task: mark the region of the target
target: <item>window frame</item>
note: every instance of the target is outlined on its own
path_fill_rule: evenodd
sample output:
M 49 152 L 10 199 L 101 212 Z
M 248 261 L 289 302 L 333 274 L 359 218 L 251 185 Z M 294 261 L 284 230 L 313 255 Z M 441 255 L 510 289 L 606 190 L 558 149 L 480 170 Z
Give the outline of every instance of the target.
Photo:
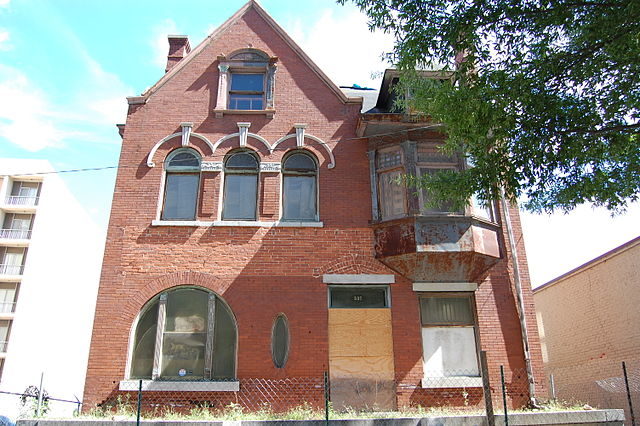
M 282 160 L 280 188 L 280 220 L 284 222 L 319 222 L 320 213 L 319 210 L 320 205 L 319 198 L 319 176 L 320 170 L 319 163 L 315 155 L 306 149 L 295 149 L 286 153 Z M 287 177 L 294 177 L 297 176 L 314 176 L 314 193 L 315 213 L 313 218 L 285 218 L 286 204 L 286 198 L 285 181 Z M 309 172 L 290 170 L 286 170 L 286 164 L 289 159 L 297 154 L 304 155 L 311 159 L 315 167 L 314 172 Z
M 368 284 L 360 284 L 350 285 L 338 284 L 336 285 L 329 285 L 327 289 L 327 305 L 328 309 L 391 309 L 392 306 L 390 286 L 387 284 L 380 285 Z M 385 307 L 333 307 L 332 302 L 331 293 L 333 289 L 337 290 L 342 289 L 383 289 L 385 293 Z
M 260 186 L 260 156 L 255 152 L 248 149 L 241 149 L 239 150 L 233 150 L 226 155 L 224 160 L 222 184 L 221 196 L 220 219 L 223 221 L 241 221 L 245 222 L 252 221 L 256 221 L 258 218 Z M 256 188 L 254 196 L 255 203 L 254 210 L 254 214 L 252 218 L 229 218 L 225 217 L 225 213 L 227 190 L 227 179 L 228 175 L 255 175 L 256 181 Z M 249 154 L 256 160 L 256 170 L 242 169 L 229 169 L 227 165 L 231 158 L 240 154 Z
M 415 169 L 416 176 L 419 180 L 423 175 L 423 169 L 436 170 L 436 171 L 447 170 L 463 170 L 463 163 L 458 154 L 451 155 L 452 161 L 420 161 L 420 148 L 427 146 L 433 149 L 436 154 L 444 143 L 436 141 L 424 141 L 416 144 L 416 160 Z M 467 209 L 460 211 L 443 210 L 434 208 L 425 209 L 427 198 L 422 187 L 417 190 L 419 203 L 419 214 L 422 216 L 445 215 L 467 215 Z M 445 154 L 438 154 L 442 157 L 445 158 Z
M 480 363 L 480 351 L 481 345 L 479 331 L 477 310 L 476 306 L 475 293 L 471 292 L 422 292 L 418 294 L 418 303 L 420 326 L 420 334 L 422 350 L 422 356 L 423 374 L 422 387 L 426 388 L 439 387 L 473 387 L 482 386 L 481 378 L 482 374 Z M 475 349 L 474 353 L 478 375 L 456 375 L 428 376 L 425 370 L 426 361 L 425 356 L 425 345 L 423 331 L 426 328 L 468 328 L 472 326 L 473 332 Z M 468 300 L 472 320 L 472 324 L 447 324 L 445 323 L 425 325 L 422 315 L 422 300 L 430 298 L 463 298 Z
M 267 74 L 266 69 L 260 73 L 258 70 L 243 67 L 241 68 L 236 67 L 229 70 L 229 86 L 227 98 L 227 109 L 231 111 L 262 111 L 266 109 L 266 104 Z M 238 75 L 262 75 L 262 91 L 240 90 L 233 90 L 233 78 Z M 246 109 L 240 108 L 232 108 L 231 106 L 233 95 L 260 95 L 261 97 L 262 108 L 257 109 L 253 108 Z
M 277 314 L 274 318 L 272 325 L 271 332 L 271 354 L 273 363 L 275 368 L 280 369 L 285 368 L 290 354 L 291 348 L 291 335 L 290 326 L 288 318 L 283 312 Z M 276 326 L 279 319 L 283 320 L 285 326 L 286 336 L 286 348 L 284 356 L 280 364 L 280 366 L 276 357 L 276 351 L 275 346 L 277 342 L 275 341 L 276 337 Z
M 397 214 L 384 215 L 384 210 L 383 205 L 386 198 L 383 193 L 383 189 L 382 180 L 384 176 L 394 173 L 400 173 L 400 176 L 406 173 L 405 165 L 406 159 L 403 151 L 399 145 L 398 145 L 381 148 L 376 150 L 375 161 L 375 173 L 378 196 L 378 209 L 380 217 L 380 221 L 386 221 L 406 217 L 408 214 L 408 201 L 407 190 L 405 187 L 401 187 L 402 197 L 402 212 Z M 399 154 L 400 159 L 400 163 L 387 166 L 380 166 L 379 161 L 381 154 L 396 152 Z
M 226 114 L 263 114 L 268 118 L 273 118 L 275 112 L 274 99 L 276 75 L 278 58 L 254 48 L 246 48 L 234 52 L 227 57 L 223 55 L 218 56 L 219 79 L 218 84 L 218 94 L 215 107 L 213 111 L 216 118 L 221 118 Z M 262 91 L 241 91 L 231 89 L 234 74 L 261 74 L 263 78 Z M 232 108 L 231 97 L 238 94 L 262 94 L 262 109 L 242 109 Z
M 160 190 L 160 201 L 158 204 L 157 218 L 162 221 L 193 221 L 197 219 L 198 212 L 198 208 L 200 204 L 200 194 L 202 182 L 201 170 L 202 156 L 198 151 L 192 148 L 179 148 L 168 153 L 164 161 L 163 168 L 163 175 Z M 192 218 L 169 218 L 165 217 L 165 211 L 167 198 L 167 192 L 168 188 L 167 183 L 170 175 L 197 175 L 198 179 L 198 183 L 195 192 L 195 197 L 194 212 Z M 193 167 L 181 169 L 177 168 L 170 170 L 170 161 L 176 156 L 184 152 L 188 152 L 193 154 L 198 161 L 197 169 Z
M 127 361 L 125 373 L 125 380 L 121 381 L 120 389 L 129 385 L 132 380 L 136 385 L 140 379 L 146 382 L 175 383 L 188 383 L 192 384 L 203 383 L 233 382 L 237 381 L 239 336 L 237 320 L 233 311 L 227 302 L 215 292 L 207 288 L 191 285 L 183 285 L 166 289 L 154 296 L 145 303 L 138 313 L 130 329 Z M 209 299 L 213 298 L 213 303 L 222 302 L 231 316 L 235 338 L 233 352 L 233 377 L 219 379 L 213 378 L 213 360 L 209 374 L 209 378 L 204 377 L 195 379 L 183 378 L 177 379 L 173 376 L 162 376 L 161 372 L 162 362 L 162 349 L 165 331 L 166 314 L 166 304 L 169 292 L 192 289 L 206 293 Z M 158 302 L 158 316 L 155 322 L 154 345 L 154 355 L 151 378 L 134 377 L 132 373 L 137 331 L 141 320 L 148 310 L 152 308 Z M 207 355 L 206 350 L 210 347 L 212 357 L 215 349 L 215 325 L 207 324 L 207 332 L 205 354 L 205 360 Z M 215 316 L 215 307 L 213 312 L 208 311 L 208 317 Z M 164 309 L 159 308 L 163 297 L 165 305 Z M 158 347 L 158 335 L 162 336 L 160 340 L 160 347 Z M 195 390 L 187 388 L 178 390 Z M 206 369 L 206 363 L 203 368 Z

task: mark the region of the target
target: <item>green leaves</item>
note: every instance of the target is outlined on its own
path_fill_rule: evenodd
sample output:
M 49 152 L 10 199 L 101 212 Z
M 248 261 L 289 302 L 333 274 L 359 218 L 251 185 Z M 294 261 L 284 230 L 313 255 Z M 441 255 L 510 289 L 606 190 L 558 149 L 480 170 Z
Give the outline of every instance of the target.
M 482 200 L 497 198 L 501 187 L 510 199 L 525 198 L 525 208 L 541 211 L 569 210 L 582 203 L 589 202 L 617 211 L 625 208 L 627 202 L 638 199 L 640 188 L 640 2 L 633 0 L 589 1 L 579 0 L 451 0 L 352 0 L 369 16 L 371 26 L 393 33 L 397 39 L 393 56 L 395 64 L 402 72 L 402 90 L 412 94 L 408 102 L 412 111 L 421 111 L 433 120 L 444 124 L 448 138 L 446 149 L 465 153 L 474 167 L 460 172 L 458 176 L 428 176 L 420 182 L 439 200 L 453 200 L 458 206 L 478 191 Z M 425 79 L 414 69 L 443 67 L 443 76 L 441 80 Z M 455 61 L 456 52 L 464 52 L 464 61 Z

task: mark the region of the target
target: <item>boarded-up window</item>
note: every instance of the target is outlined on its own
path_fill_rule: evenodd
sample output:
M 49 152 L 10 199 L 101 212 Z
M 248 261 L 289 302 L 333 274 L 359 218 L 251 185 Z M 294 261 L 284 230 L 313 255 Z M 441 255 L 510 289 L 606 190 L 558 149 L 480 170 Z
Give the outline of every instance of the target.
M 472 297 L 465 295 L 458 296 L 433 296 L 420 298 L 420 306 L 422 326 L 423 361 L 424 378 L 466 376 L 479 376 L 474 315 L 472 305 Z

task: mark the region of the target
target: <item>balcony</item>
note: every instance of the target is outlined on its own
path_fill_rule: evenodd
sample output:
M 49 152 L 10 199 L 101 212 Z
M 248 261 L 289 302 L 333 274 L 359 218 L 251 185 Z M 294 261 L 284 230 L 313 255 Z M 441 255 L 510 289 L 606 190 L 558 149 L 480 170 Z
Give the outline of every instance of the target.
M 14 313 L 15 311 L 16 302 L 0 302 L 0 314 Z
M 17 206 L 34 207 L 38 205 L 39 197 L 37 196 L 8 196 L 5 203 L 9 206 Z
M 394 270 L 415 282 L 479 282 L 484 278 L 489 268 L 500 260 L 500 251 L 498 239 L 499 225 L 471 216 L 435 215 L 433 216 L 418 216 L 382 222 L 374 224 L 375 252 L 376 258 Z
M 31 230 L 27 229 L 0 229 L 0 239 L 6 239 L 23 240 L 31 238 Z
M 0 275 L 11 275 L 13 276 L 22 275 L 24 269 L 24 265 L 4 264 L 0 264 Z

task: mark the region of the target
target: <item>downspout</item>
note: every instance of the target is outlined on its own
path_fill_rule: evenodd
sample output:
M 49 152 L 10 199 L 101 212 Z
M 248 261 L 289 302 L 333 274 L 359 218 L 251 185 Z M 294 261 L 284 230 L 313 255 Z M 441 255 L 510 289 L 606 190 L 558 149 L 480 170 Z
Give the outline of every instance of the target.
M 505 219 L 505 227 L 508 235 L 513 264 L 513 274 L 516 293 L 518 312 L 521 328 L 521 335 L 524 352 L 525 361 L 527 376 L 529 387 L 530 404 L 533 408 L 537 406 L 535 394 L 535 385 L 531 360 L 528 333 L 525 315 L 525 311 L 519 266 L 519 261 L 516 243 L 511 223 L 509 211 L 509 206 L 503 189 L 501 189 L 501 201 Z

